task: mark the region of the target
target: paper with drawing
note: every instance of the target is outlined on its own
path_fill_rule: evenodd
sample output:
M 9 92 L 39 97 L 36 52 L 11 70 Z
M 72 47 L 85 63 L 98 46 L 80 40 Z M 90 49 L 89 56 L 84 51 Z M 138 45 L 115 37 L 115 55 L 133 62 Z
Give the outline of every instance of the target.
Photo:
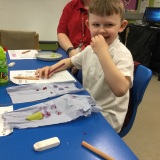
M 8 50 L 8 53 L 11 60 L 22 59 L 36 59 L 35 54 L 39 53 L 38 52 L 37 50 Z
M 5 126 L 5 119 L 3 118 L 2 117 L 3 114 L 7 112 L 13 111 L 13 106 L 10 106 L 6 107 L 0 107 L 0 136 L 5 136 L 13 132 L 13 129 L 9 129 L 11 128 Z
M 76 81 L 74 77 L 66 70 L 59 72 L 56 73 L 52 75 L 53 76 L 49 79 L 40 79 L 35 76 L 35 71 L 37 70 L 16 70 L 14 71 L 10 71 L 10 81 L 11 81 L 16 84 L 29 84 L 36 83 L 38 84 L 43 83 L 60 82 L 74 82 Z M 21 78 L 17 78 L 17 79 L 13 77 L 23 77 Z

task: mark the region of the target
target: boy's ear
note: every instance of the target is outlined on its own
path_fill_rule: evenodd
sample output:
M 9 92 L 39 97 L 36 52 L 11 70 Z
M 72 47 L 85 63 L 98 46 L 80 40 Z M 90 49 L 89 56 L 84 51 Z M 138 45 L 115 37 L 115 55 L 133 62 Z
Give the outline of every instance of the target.
M 128 21 L 127 20 L 123 20 L 119 29 L 119 33 L 120 33 L 125 29 L 128 24 Z
M 85 24 L 89 29 L 89 21 L 88 18 L 85 22 Z

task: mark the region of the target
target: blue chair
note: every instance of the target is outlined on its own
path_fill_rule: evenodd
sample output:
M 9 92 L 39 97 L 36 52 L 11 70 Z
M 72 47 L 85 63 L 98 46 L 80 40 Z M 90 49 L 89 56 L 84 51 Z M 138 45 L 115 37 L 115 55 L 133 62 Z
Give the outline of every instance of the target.
M 83 83 L 82 76 L 82 70 L 79 70 L 77 74 L 76 79 L 82 84 Z
M 152 75 L 152 71 L 146 67 L 140 64 L 136 67 L 135 71 L 134 76 L 133 86 L 130 91 L 130 98 L 128 111 L 122 128 L 119 134 L 120 137 L 122 137 L 126 136 L 131 129 L 133 125 L 136 115 L 139 104 L 141 103 L 146 89 L 151 79 Z
M 128 134 L 128 133 L 131 129 L 133 125 L 136 115 L 139 104 L 141 103 L 146 89 L 151 79 L 152 75 L 152 71 L 146 67 L 136 62 L 134 62 L 135 67 L 134 76 L 133 86 L 130 90 L 130 97 L 128 111 L 122 128 L 119 134 L 120 137 L 123 137 Z M 76 77 L 78 81 L 82 83 L 82 72 L 83 71 L 79 70 L 77 77 Z

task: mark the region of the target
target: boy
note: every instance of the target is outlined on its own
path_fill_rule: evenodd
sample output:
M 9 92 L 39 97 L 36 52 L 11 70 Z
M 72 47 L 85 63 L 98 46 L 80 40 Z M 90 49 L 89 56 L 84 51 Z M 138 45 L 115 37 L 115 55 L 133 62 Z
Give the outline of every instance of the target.
M 133 80 L 133 60 L 130 51 L 119 41 L 118 37 L 118 33 L 123 31 L 127 25 L 127 21 L 124 18 L 124 8 L 123 3 L 119 0 L 93 0 L 89 8 L 89 18 L 86 22 L 91 34 L 91 41 L 90 45 L 86 47 L 83 51 L 74 56 L 70 58 L 65 59 L 50 67 L 45 67 L 36 71 L 36 73 L 41 77 L 49 78 L 48 75 L 49 72 L 64 63 L 65 65 L 56 70 L 56 72 L 70 68 L 74 65 L 77 69 L 82 69 L 83 81 L 83 85 L 84 87 L 102 108 L 102 114 L 116 131 L 120 132 L 122 126 L 124 121 L 128 106 L 129 96 L 129 89 L 131 88 Z

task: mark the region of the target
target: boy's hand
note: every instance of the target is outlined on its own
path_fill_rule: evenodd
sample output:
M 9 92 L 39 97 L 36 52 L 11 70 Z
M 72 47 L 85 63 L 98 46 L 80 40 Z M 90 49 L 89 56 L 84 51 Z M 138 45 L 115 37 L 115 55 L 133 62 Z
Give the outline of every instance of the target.
M 79 70 L 75 67 L 72 67 L 71 72 L 71 73 L 75 75 L 78 71 Z
M 41 78 L 46 78 L 47 79 L 51 77 L 49 76 L 53 75 L 48 73 L 51 71 L 51 67 L 49 66 L 47 66 L 36 70 L 35 75 L 37 75 Z
M 91 40 L 91 46 L 94 52 L 98 55 L 102 53 L 104 53 L 108 52 L 108 45 L 105 40 L 103 36 L 101 35 L 97 35 L 99 36 L 92 37 Z

